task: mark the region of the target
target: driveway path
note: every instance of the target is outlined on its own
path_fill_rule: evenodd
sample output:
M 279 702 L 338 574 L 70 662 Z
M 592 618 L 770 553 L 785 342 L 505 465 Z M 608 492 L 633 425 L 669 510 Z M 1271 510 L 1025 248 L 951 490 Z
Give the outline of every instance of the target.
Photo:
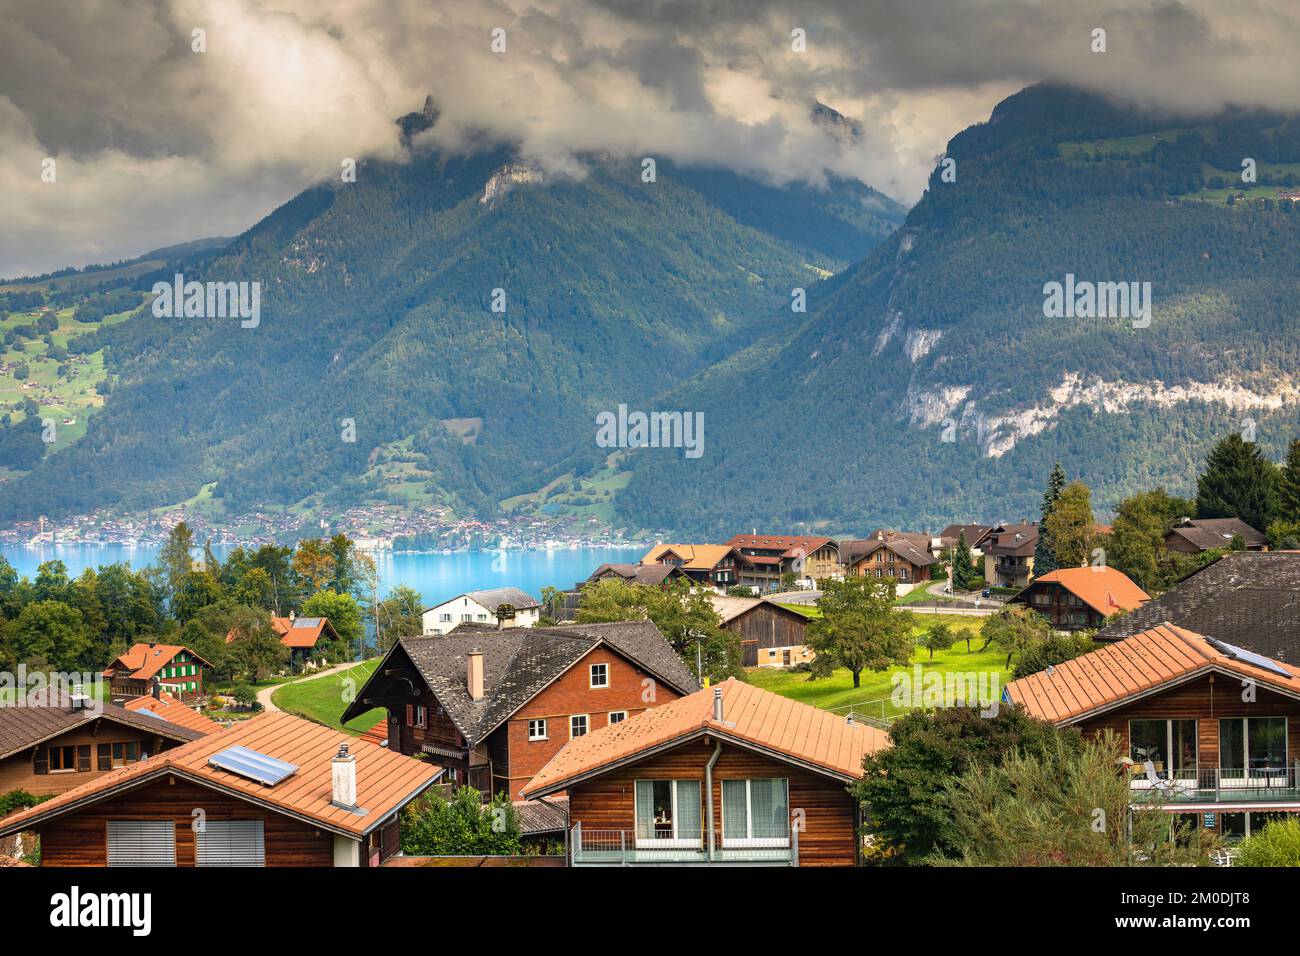
M 318 670 L 291 681 L 270 685 L 259 690 L 256 695 L 265 712 L 278 712 L 279 708 L 272 701 L 273 694 L 282 687 L 315 679 L 339 672 L 356 666 L 360 662 L 350 661 L 322 670 Z

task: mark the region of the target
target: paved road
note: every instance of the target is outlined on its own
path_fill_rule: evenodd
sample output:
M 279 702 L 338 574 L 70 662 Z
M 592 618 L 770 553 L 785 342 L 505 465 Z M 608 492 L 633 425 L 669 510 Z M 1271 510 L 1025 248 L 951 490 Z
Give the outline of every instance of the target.
M 322 670 L 318 670 L 294 680 L 267 686 L 257 692 L 257 699 L 266 712 L 278 712 L 279 708 L 272 702 L 272 694 L 282 687 L 333 674 L 351 668 L 360 662 L 350 661 Z

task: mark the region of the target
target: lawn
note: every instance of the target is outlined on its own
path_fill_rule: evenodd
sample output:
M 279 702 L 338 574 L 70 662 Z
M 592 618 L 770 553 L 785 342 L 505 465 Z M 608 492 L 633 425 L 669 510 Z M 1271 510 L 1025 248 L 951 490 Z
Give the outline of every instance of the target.
M 746 679 L 755 686 L 825 709 L 846 708 L 853 704 L 856 712 L 873 717 L 892 717 L 901 712 L 889 699 L 893 691 L 892 674 L 902 671 L 911 672 L 911 667 L 879 672 L 862 671 L 860 688 L 853 687 L 851 673 L 846 669 L 839 669 L 826 678 L 810 681 L 808 674 L 773 668 L 751 669 Z M 1005 668 L 1006 654 L 995 646 L 983 651 L 977 629 L 983 620 L 944 615 L 916 613 L 917 634 L 937 621 L 950 624 L 963 638 L 948 651 L 936 651 L 932 661 L 926 648 L 917 648 L 912 663 L 921 665 L 923 674 L 984 673 L 991 682 L 995 674 L 997 696 L 1011 675 Z M 964 637 L 967 631 L 972 633 L 971 652 L 967 652 Z
M 341 672 L 284 686 L 275 691 L 272 697 L 274 704 L 284 711 L 357 736 L 374 726 L 383 714 L 382 709 L 373 709 L 345 724 L 339 723 L 339 717 L 346 708 L 350 693 L 355 694 L 377 667 L 382 658 L 376 657 Z

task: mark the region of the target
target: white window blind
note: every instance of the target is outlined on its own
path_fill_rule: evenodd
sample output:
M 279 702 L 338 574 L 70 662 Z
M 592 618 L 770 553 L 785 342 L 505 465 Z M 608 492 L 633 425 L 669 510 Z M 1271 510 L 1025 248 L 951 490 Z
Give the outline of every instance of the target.
M 115 821 L 107 821 L 108 867 L 171 867 L 176 865 L 175 852 L 175 826 L 173 821 L 151 821 L 145 820 Z
M 265 867 L 264 829 L 262 820 L 234 821 L 214 821 L 208 820 L 201 831 L 196 834 L 196 865 L 218 867 Z

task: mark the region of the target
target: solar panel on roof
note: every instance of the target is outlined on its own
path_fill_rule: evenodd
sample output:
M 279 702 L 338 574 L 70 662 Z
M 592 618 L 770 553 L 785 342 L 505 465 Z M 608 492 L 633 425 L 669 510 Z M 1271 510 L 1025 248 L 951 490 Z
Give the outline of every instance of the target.
M 291 625 L 295 628 L 308 628 L 315 629 L 319 624 L 320 618 L 296 618 Z
M 158 714 L 152 710 L 147 708 L 140 708 L 137 712 L 162 720 L 167 720 L 162 715 Z
M 216 768 L 231 772 L 260 783 L 266 786 L 274 786 L 297 771 L 297 766 L 266 755 L 242 746 L 232 746 L 209 757 L 208 763 Z
M 1207 641 L 1213 646 L 1232 657 L 1275 674 L 1285 677 L 1294 676 L 1274 660 L 1259 654 L 1211 637 L 1207 637 Z

